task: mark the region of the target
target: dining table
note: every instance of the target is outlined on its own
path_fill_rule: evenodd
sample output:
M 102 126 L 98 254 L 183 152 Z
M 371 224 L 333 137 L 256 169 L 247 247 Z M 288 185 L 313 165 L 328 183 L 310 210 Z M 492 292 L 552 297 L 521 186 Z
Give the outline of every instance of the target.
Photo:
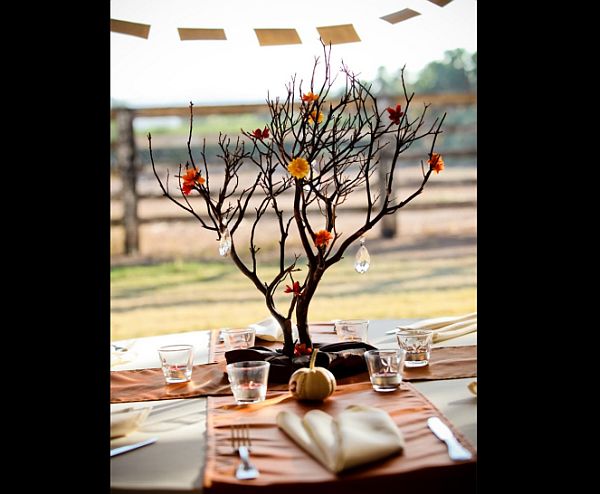
M 151 438 L 157 438 L 153 444 L 110 458 L 110 479 L 111 493 L 162 494 L 206 493 L 205 472 L 207 461 L 207 421 L 210 411 L 209 400 L 205 395 L 191 398 L 117 402 L 110 403 L 111 414 L 127 409 L 150 408 L 150 412 L 138 429 L 125 436 L 110 440 L 110 449 L 132 444 Z M 473 451 L 477 449 L 477 397 L 469 385 L 477 380 L 476 376 L 460 378 L 419 380 L 411 383 L 443 416 L 466 441 Z M 217 331 L 199 330 L 111 342 L 118 348 L 122 347 L 127 349 L 119 352 L 112 351 L 119 356 L 111 361 L 111 372 L 139 369 L 155 369 L 161 366 L 157 350 L 160 346 L 175 344 L 191 344 L 194 348 L 194 365 L 211 363 Z M 368 343 L 380 349 L 398 348 L 396 337 L 392 332 L 396 327 L 413 323 L 419 319 L 369 320 Z M 477 331 L 434 344 L 432 348 L 470 346 L 477 346 Z M 218 398 L 222 401 L 230 400 L 235 405 L 233 396 Z M 253 492 L 260 494 L 261 490 L 257 487 Z M 377 488 L 376 478 L 372 485 Z

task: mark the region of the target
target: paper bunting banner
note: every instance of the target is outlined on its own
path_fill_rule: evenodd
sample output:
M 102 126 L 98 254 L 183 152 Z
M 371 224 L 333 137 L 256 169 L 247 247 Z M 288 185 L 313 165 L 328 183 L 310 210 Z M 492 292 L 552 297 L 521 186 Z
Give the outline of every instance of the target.
M 179 36 L 181 41 L 188 40 L 227 40 L 224 29 L 191 28 L 178 28 Z
M 113 32 L 134 36 L 146 39 L 149 37 L 150 25 L 119 20 L 111 19 L 110 22 L 110 30 Z
M 452 1 L 453 0 L 429 0 L 430 2 L 442 7 L 446 5 Z
M 294 29 L 287 29 L 283 28 L 281 29 L 254 29 L 260 45 L 261 46 L 285 45 L 292 44 L 301 44 L 302 42 L 296 30 Z
M 421 14 L 408 8 L 403 9 L 403 10 L 383 16 L 381 19 L 386 21 L 392 24 L 395 24 L 419 15 Z
M 352 24 L 346 24 L 344 25 L 317 27 L 317 28 L 322 40 L 326 44 L 338 44 L 356 42 L 361 41 Z

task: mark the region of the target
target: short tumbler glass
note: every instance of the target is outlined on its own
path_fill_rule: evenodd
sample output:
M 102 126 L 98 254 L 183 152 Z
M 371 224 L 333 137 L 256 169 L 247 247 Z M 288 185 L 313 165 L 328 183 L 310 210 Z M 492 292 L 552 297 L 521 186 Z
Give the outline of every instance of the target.
M 407 367 L 419 367 L 428 366 L 430 357 L 433 335 L 432 330 L 415 330 L 397 329 L 396 334 L 397 340 L 400 348 L 406 351 L 406 356 L 404 365 Z
M 335 322 L 335 330 L 339 338 L 343 341 L 356 341 L 367 342 L 369 322 L 368 320 L 339 320 Z
M 232 363 L 227 365 L 227 373 L 233 394 L 237 404 L 247 404 L 260 402 L 264 400 L 266 395 L 268 378 L 270 363 L 265 361 L 245 361 Z
M 238 349 L 245 349 L 254 346 L 255 342 L 255 337 L 256 331 L 252 328 L 248 328 L 246 329 L 226 329 L 221 331 L 226 351 Z
M 158 348 L 158 351 L 164 376 L 167 384 L 187 382 L 191 380 L 194 354 L 194 350 L 192 345 L 181 344 L 179 345 L 169 345 Z
M 381 350 L 370 350 L 364 353 L 365 359 L 369 370 L 370 380 L 374 390 L 380 392 L 389 392 L 398 389 L 402 381 L 402 369 L 406 354 L 405 350 L 399 349 L 383 349 Z

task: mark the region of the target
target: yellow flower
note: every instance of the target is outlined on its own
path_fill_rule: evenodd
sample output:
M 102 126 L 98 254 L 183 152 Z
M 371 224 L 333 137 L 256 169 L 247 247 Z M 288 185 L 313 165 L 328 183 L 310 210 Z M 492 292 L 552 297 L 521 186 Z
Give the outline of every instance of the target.
M 299 179 L 301 179 L 305 177 L 309 174 L 310 170 L 310 166 L 306 159 L 299 157 L 294 159 L 290 162 L 288 166 L 288 170 L 290 174 Z
M 318 124 L 322 123 L 324 116 L 322 112 L 319 112 L 318 117 L 317 119 L 317 115 L 317 111 L 315 110 L 313 110 L 309 116 L 308 119 L 309 124 L 313 124 L 313 123 L 316 118 Z

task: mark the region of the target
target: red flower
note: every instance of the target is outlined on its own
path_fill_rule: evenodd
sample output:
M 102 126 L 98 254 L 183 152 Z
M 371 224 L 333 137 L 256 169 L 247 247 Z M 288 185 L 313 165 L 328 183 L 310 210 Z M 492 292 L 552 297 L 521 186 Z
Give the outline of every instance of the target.
M 295 281 L 292 288 L 288 284 L 284 290 L 284 293 L 294 293 L 294 296 L 299 296 L 301 292 L 300 289 L 300 285 L 299 281 Z
M 181 188 L 184 195 L 189 195 L 196 185 L 202 185 L 206 180 L 200 176 L 200 171 L 191 168 L 186 171 L 185 175 L 180 177 L 184 183 Z
M 262 132 L 258 127 L 252 134 L 252 136 L 261 140 L 269 137 L 269 129 L 265 126 L 264 130 Z
M 294 356 L 309 355 L 313 352 L 311 347 L 307 347 L 306 344 L 299 344 L 297 343 L 294 348 Z
M 400 121 L 400 119 L 404 113 L 401 110 L 401 105 L 397 104 L 395 109 L 391 108 L 393 107 L 388 107 L 387 110 L 389 114 L 390 119 L 394 124 L 399 125 Z

